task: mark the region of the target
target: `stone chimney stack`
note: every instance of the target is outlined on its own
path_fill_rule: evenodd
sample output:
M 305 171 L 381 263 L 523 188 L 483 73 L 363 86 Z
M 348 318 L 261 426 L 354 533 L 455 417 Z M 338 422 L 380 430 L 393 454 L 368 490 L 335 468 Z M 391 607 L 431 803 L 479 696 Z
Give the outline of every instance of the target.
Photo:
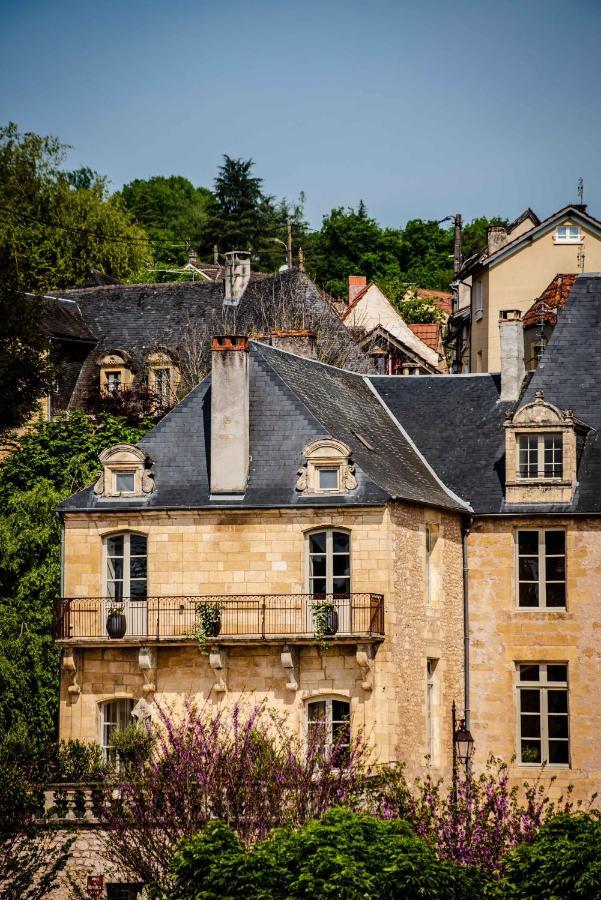
M 348 301 L 350 305 L 359 293 L 367 286 L 367 280 L 365 276 L 348 275 Z
M 250 253 L 241 251 L 231 251 L 225 254 L 226 259 L 225 268 L 225 290 L 224 305 L 233 306 L 238 305 L 250 280 L 251 267 L 250 262 Z
M 508 238 L 506 226 L 502 225 L 492 225 L 487 228 L 487 237 L 488 255 L 491 255 L 500 249 L 508 243 Z
M 316 344 L 317 336 L 315 332 L 303 329 L 281 329 L 277 330 L 273 329 L 270 334 L 270 342 L 272 347 L 282 350 L 284 350 L 303 357 L 314 359 L 316 358 Z
M 518 400 L 525 375 L 523 325 L 520 310 L 505 310 L 500 313 L 499 325 L 500 333 L 501 381 L 501 391 L 500 400 L 504 402 L 514 402 Z
M 211 413 L 211 441 L 210 486 L 211 495 L 243 495 L 246 490 L 249 465 L 249 346 L 247 336 L 220 336 L 212 338 Z

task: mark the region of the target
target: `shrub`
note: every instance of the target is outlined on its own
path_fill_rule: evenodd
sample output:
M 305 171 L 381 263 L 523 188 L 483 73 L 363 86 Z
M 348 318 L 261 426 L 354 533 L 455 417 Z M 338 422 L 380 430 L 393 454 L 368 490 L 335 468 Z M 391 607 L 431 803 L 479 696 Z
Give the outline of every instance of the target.
M 154 737 L 151 731 L 140 724 L 133 723 L 124 728 L 114 732 L 110 741 L 111 748 L 115 750 L 119 761 L 123 766 L 125 772 L 138 771 L 148 761 L 151 751 Z
M 581 813 L 576 815 L 557 815 L 543 826 L 533 843 L 519 845 L 509 856 L 506 865 L 506 877 L 501 887 L 503 897 L 519 900 L 533 898 L 540 900 L 556 900 L 561 897 L 588 900 L 601 897 L 601 822 L 598 815 Z
M 257 900 L 316 897 L 345 898 L 380 898 L 423 897 L 435 900 L 473 900 L 482 896 L 483 880 L 476 872 L 439 859 L 429 845 L 414 834 L 407 823 L 400 820 L 388 821 L 342 809 L 332 809 L 318 821 L 313 821 L 296 831 L 280 828 L 253 849 L 247 851 L 230 827 L 221 823 L 210 823 L 203 833 L 183 843 L 175 854 L 173 866 L 176 884 L 170 897 L 185 900 L 200 898 L 253 898 Z

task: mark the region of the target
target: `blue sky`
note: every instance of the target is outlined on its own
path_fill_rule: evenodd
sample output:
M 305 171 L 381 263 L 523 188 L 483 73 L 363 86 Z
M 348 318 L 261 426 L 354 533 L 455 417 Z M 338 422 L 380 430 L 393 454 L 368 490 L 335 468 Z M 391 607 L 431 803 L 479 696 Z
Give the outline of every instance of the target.
M 307 215 L 315 227 L 332 206 L 356 205 L 361 197 L 381 224 L 397 226 L 414 217 L 439 218 L 459 210 L 468 219 L 480 214 L 514 216 L 530 205 L 542 217 L 576 197 L 577 178 L 583 176 L 590 212 L 601 216 L 601 137 L 599 48 L 601 37 L 600 0 L 518 0 L 436 2 L 311 0 L 248 2 L 71 0 L 0 0 L 0 121 L 15 120 L 23 130 L 55 134 L 71 146 L 69 166 L 88 165 L 109 176 L 115 189 L 137 176 L 180 174 L 210 187 L 223 153 L 253 159 L 268 192 L 292 199 L 305 190 Z

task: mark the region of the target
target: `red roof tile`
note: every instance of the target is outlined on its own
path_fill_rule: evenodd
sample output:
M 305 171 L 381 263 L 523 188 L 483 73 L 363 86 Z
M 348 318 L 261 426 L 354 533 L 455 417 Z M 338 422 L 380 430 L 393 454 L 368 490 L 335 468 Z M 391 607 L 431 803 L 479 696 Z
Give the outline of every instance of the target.
M 446 314 L 450 316 L 452 312 L 452 293 L 447 292 L 418 288 L 417 293 L 420 298 L 432 298 L 437 306 Z
M 441 344 L 441 327 L 440 323 L 408 323 L 409 329 L 421 340 L 428 346 L 436 352 L 440 354 Z
M 524 327 L 533 327 L 540 324 L 542 316 L 545 324 L 555 326 L 558 314 L 564 307 L 577 276 L 576 274 L 557 274 L 547 287 L 523 316 Z

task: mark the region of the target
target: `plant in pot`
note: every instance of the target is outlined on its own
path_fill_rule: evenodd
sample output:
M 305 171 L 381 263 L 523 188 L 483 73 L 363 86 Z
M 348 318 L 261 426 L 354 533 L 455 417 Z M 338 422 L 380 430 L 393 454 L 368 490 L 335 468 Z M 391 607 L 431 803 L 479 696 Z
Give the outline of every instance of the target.
M 338 615 L 335 602 L 331 600 L 314 598 L 312 605 L 312 611 L 314 630 L 315 635 L 320 641 L 322 647 L 326 649 L 329 645 L 326 639 L 336 634 L 338 627 Z
M 106 625 L 108 636 L 112 639 L 116 639 L 124 637 L 127 629 L 127 622 L 122 601 L 115 600 L 111 600 L 108 610 Z
M 222 604 L 203 601 L 196 604 L 196 616 L 194 634 L 193 634 L 201 650 L 204 651 L 207 640 L 218 636 L 221 629 L 221 618 Z

